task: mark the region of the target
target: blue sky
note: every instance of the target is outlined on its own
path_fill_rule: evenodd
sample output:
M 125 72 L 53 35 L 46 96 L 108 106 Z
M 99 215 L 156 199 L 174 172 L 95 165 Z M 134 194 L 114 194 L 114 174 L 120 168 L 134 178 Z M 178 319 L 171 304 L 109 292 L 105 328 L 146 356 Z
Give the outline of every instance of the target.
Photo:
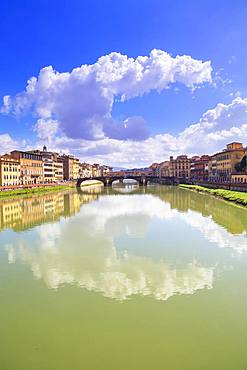
M 237 140 L 247 144 L 247 86 L 246 49 L 247 31 L 247 3 L 243 1 L 161 1 L 155 0 L 117 1 L 24 1 L 0 2 L 0 46 L 2 51 L 0 61 L 0 94 L 2 100 L 6 95 L 12 98 L 2 106 L 0 117 L 0 153 L 5 152 L 19 145 L 22 149 L 40 146 L 45 142 L 52 149 L 62 152 L 71 152 L 84 160 L 123 166 L 145 165 L 154 161 L 164 161 L 170 154 L 215 152 L 230 141 Z M 149 56 L 148 65 L 144 67 L 146 73 L 153 61 L 157 61 L 157 53 L 150 57 L 151 50 L 160 50 L 169 54 L 169 59 L 159 54 L 160 59 L 155 66 L 152 75 L 137 85 L 138 73 L 134 74 L 128 62 L 121 84 L 115 84 L 115 79 L 118 72 L 114 63 L 114 72 L 109 70 L 116 58 L 122 61 L 122 57 L 107 57 L 103 86 L 95 80 L 78 88 L 78 78 L 75 84 L 73 78 L 58 92 L 63 77 L 53 85 L 35 87 L 35 96 L 24 93 L 28 80 L 33 76 L 38 77 L 43 67 L 52 66 L 53 72 L 46 72 L 46 79 L 53 80 L 54 71 L 70 73 L 75 68 L 85 65 L 93 65 L 93 74 L 102 72 L 102 65 L 98 68 L 95 64 L 99 58 L 114 52 L 133 58 L 140 56 Z M 177 56 L 190 56 L 192 60 L 187 63 L 183 60 L 173 67 Z M 162 72 L 170 66 L 161 87 L 158 80 L 163 78 L 160 68 L 162 62 Z M 184 78 L 177 77 L 177 68 L 186 69 Z M 200 76 L 195 79 L 192 68 L 200 68 Z M 114 81 L 104 83 L 107 72 Z M 21 107 L 16 95 L 22 93 Z M 198 65 L 210 61 L 211 71 L 206 64 Z M 129 86 L 124 83 L 127 77 Z M 103 88 L 103 95 L 98 91 Z

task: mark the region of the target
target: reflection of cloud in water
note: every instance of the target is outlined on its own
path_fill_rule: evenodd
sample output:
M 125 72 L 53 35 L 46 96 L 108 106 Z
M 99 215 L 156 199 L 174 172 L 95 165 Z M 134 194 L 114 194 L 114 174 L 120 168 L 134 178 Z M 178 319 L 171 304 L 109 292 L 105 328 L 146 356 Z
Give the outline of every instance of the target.
M 139 189 L 139 185 L 137 184 L 127 184 L 129 183 L 119 184 L 117 183 L 112 185 L 112 189 L 117 192 L 125 194 L 130 193 L 138 189 Z
M 106 231 L 111 230 L 111 225 L 115 231 L 117 225 L 120 230 L 123 225 L 127 234 L 135 234 L 134 226 L 136 220 L 137 235 L 140 235 L 140 230 L 145 233 L 150 222 L 150 219 L 155 218 L 166 220 L 179 219 L 194 228 L 200 230 L 203 235 L 206 239 L 220 247 L 228 247 L 233 249 L 238 252 L 247 251 L 247 239 L 246 234 L 236 235 L 231 234 L 224 228 L 216 223 L 210 216 L 206 217 L 199 213 L 189 210 L 184 214 L 175 209 L 171 209 L 170 204 L 162 201 L 160 199 L 149 194 L 150 195 L 131 195 L 108 197 L 101 197 L 97 202 L 93 202 L 84 206 L 81 211 L 80 217 L 93 218 L 92 230 L 97 230 Z M 127 224 L 130 219 L 129 226 Z M 121 222 L 121 220 L 126 222 Z
M 123 300 L 133 295 L 149 295 L 159 300 L 166 300 L 174 295 L 185 294 L 193 294 L 198 290 L 206 288 L 211 290 L 213 282 L 213 268 L 206 268 L 198 265 L 195 260 L 182 267 L 178 268 L 173 267 L 161 261 L 156 263 L 150 258 L 132 256 L 125 253 L 118 257 L 114 247 L 104 248 L 104 253 L 94 259 L 93 253 L 87 256 L 88 250 L 84 250 L 78 255 L 78 249 L 72 245 L 67 244 L 66 249 L 62 246 L 54 251 L 48 249 L 30 248 L 30 246 L 21 244 L 19 248 L 7 247 L 8 253 L 13 261 L 21 260 L 21 262 L 29 264 L 36 279 L 43 279 L 49 288 L 56 289 L 66 284 L 71 284 L 79 286 L 88 290 L 98 292 L 107 297 L 115 299 Z M 98 245 L 95 251 L 96 252 L 100 248 Z
M 99 292 L 107 297 L 123 300 L 133 295 L 149 295 L 160 300 L 165 300 L 172 296 L 179 294 L 192 294 L 201 289 L 212 288 L 214 267 L 202 267 L 191 255 L 191 261 L 181 265 L 165 263 L 165 260 L 155 261 L 151 258 L 132 255 L 126 252 L 118 253 L 114 244 L 114 235 L 121 233 L 127 235 L 144 235 L 152 219 L 168 220 L 168 224 L 164 224 L 164 229 L 160 231 L 165 233 L 170 221 L 178 219 L 188 225 L 199 230 L 205 238 L 221 247 L 230 247 L 237 252 L 246 249 L 246 235 L 234 236 L 218 225 L 209 217 L 205 217 L 195 212 L 182 213 L 170 208 L 170 205 L 151 195 L 137 195 L 127 196 L 118 195 L 109 197 L 103 196 L 97 201 L 84 205 L 76 217 L 64 220 L 60 223 L 42 225 L 29 232 L 20 234 L 13 234 L 13 243 L 6 245 L 10 262 L 21 261 L 31 266 L 34 276 L 45 281 L 48 287 L 56 289 L 65 284 L 73 284 L 92 291 Z
M 95 183 L 93 179 L 93 184 L 90 183 L 91 180 L 88 181 L 84 181 L 84 185 L 80 187 L 80 192 L 84 193 L 93 194 L 100 194 L 102 191 L 104 187 L 104 184 L 102 183 Z
M 115 219 L 124 220 L 132 216 L 131 223 L 136 219 L 136 223 L 140 224 L 143 219 L 145 223 L 144 233 L 146 230 L 146 220 L 156 217 L 160 219 L 164 219 L 173 217 L 172 211 L 169 204 L 163 202 L 158 198 L 151 195 L 116 195 L 110 197 L 104 196 L 99 198 L 98 201 L 92 202 L 82 207 L 79 217 L 87 220 L 90 219 L 92 220 L 91 230 L 98 231 L 105 231 L 107 223 Z M 173 211 L 177 214 L 179 212 Z
M 202 234 L 211 242 L 216 243 L 218 247 L 226 247 L 231 248 L 238 252 L 247 251 L 247 238 L 246 233 L 239 235 L 235 235 L 231 234 L 225 229 L 213 221 L 212 217 L 206 217 L 190 210 L 185 214 L 181 215 L 184 220 L 191 226 L 201 231 Z

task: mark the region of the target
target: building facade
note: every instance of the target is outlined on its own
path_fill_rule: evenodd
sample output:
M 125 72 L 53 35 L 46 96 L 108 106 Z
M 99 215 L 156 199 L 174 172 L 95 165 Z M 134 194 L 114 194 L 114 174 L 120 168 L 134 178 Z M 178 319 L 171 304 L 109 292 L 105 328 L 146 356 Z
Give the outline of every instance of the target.
M 64 180 L 68 181 L 69 180 L 75 180 L 79 178 L 80 166 L 80 164 L 79 159 L 75 158 L 74 156 L 68 155 L 61 155 L 63 156 L 59 156 L 59 158 L 63 163 L 63 172 Z
M 8 155 L 4 155 L 0 157 L 0 186 L 8 186 L 19 185 L 20 183 L 20 161 Z
M 112 168 L 108 166 L 104 165 L 100 166 L 100 172 L 102 177 L 106 177 L 109 176 L 112 171 Z
M 237 183 L 247 183 L 247 148 L 245 148 L 245 153 L 238 165 L 235 166 L 236 171 L 234 171 L 231 178 L 232 182 Z
M 80 166 L 79 173 L 79 177 L 82 178 L 88 178 L 92 177 L 92 165 L 87 163 L 81 163 Z
M 63 162 L 60 158 L 58 153 L 54 152 L 48 152 L 46 146 L 44 146 L 42 151 L 38 150 L 33 150 L 28 152 L 34 154 L 37 154 L 41 156 L 43 160 L 43 164 L 44 182 L 59 182 L 63 181 L 64 175 L 63 166 Z
M 58 182 L 62 182 L 64 178 L 63 162 L 58 158 L 55 162 L 54 160 L 55 174 L 55 181 Z
M 52 183 L 56 181 L 55 163 L 52 159 L 45 158 L 44 160 L 43 158 L 43 163 L 44 181 L 46 183 Z
M 202 155 L 201 157 L 199 156 L 192 157 L 191 164 L 191 179 L 193 180 L 204 181 L 208 181 L 209 171 L 209 163 L 210 159 L 211 159 L 209 155 Z
M 211 158 L 209 162 L 209 181 L 214 182 L 231 182 L 232 176 L 236 171 L 236 166 L 241 160 L 245 154 L 245 150 L 242 143 L 234 142 L 229 144 L 228 144 L 224 150 L 218 153 L 214 154 Z
M 73 165 L 72 174 L 72 178 L 74 179 L 78 179 L 79 177 L 80 166 L 80 162 L 79 159 L 74 157 L 73 160 L 73 162 L 72 167 Z
M 42 183 L 44 182 L 43 171 L 43 163 L 42 156 L 37 154 L 35 154 L 28 152 L 18 151 L 16 150 L 11 152 L 11 157 L 16 160 L 20 163 L 20 184 L 23 185 L 37 184 Z
M 181 178 L 187 179 L 191 177 L 191 167 L 192 159 L 188 158 L 187 155 L 181 155 L 174 159 L 172 155 L 170 158 L 170 169 L 172 176 L 172 177 Z
M 156 168 L 155 175 L 158 177 L 173 177 L 173 173 L 170 161 L 165 161 L 161 163 L 160 163 L 158 167 Z
M 96 163 L 92 165 L 92 176 L 95 177 L 100 177 L 101 175 L 101 173 L 100 164 L 96 164 Z

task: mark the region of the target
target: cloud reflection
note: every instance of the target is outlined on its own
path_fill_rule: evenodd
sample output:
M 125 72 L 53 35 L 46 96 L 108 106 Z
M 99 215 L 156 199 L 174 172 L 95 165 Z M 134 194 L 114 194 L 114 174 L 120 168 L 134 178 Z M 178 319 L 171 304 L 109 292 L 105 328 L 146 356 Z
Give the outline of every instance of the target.
M 21 262 L 29 265 L 35 278 L 43 280 L 50 289 L 58 289 L 67 284 L 75 285 L 88 290 L 100 293 L 106 297 L 119 300 L 124 300 L 135 295 L 150 296 L 158 300 L 166 300 L 174 295 L 193 294 L 200 289 L 212 289 L 217 262 L 207 265 L 200 262 L 190 250 L 186 260 L 168 257 L 167 244 L 162 247 L 162 256 L 157 259 L 154 252 L 148 255 L 138 255 L 129 244 L 130 239 L 142 243 L 142 250 L 148 249 L 152 251 L 154 233 L 158 230 L 154 226 L 159 227 L 158 232 L 168 244 L 173 241 L 165 238 L 171 226 L 177 223 L 184 225 L 188 234 L 196 230 L 200 232 L 200 241 L 206 240 L 218 247 L 225 247 L 237 254 L 247 249 L 246 234 L 238 235 L 231 234 L 221 226 L 217 225 L 210 216 L 205 217 L 194 211 L 180 212 L 176 209 L 172 209 L 170 203 L 162 201 L 159 197 L 148 194 L 142 195 L 138 194 L 130 195 L 99 196 L 99 198 L 83 205 L 80 210 L 74 217 L 61 219 L 59 223 L 45 224 L 38 226 L 27 232 L 11 235 L 11 242 L 6 243 L 5 247 L 7 251 L 9 263 Z M 126 247 L 119 249 L 119 236 Z M 175 243 L 171 248 L 176 249 Z

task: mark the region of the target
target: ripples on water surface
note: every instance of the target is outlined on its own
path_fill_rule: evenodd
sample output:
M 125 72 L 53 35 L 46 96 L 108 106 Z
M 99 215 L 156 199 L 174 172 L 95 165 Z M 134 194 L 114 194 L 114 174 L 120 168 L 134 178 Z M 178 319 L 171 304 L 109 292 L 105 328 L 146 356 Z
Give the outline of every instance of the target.
M 38 197 L 0 201 L 0 370 L 123 370 L 165 369 L 170 370 L 247 370 L 246 344 L 247 340 L 247 210 L 235 206 L 209 196 L 174 187 L 163 187 L 133 188 L 129 185 L 124 188 L 107 189 L 88 187 L 84 190 L 49 194 Z

